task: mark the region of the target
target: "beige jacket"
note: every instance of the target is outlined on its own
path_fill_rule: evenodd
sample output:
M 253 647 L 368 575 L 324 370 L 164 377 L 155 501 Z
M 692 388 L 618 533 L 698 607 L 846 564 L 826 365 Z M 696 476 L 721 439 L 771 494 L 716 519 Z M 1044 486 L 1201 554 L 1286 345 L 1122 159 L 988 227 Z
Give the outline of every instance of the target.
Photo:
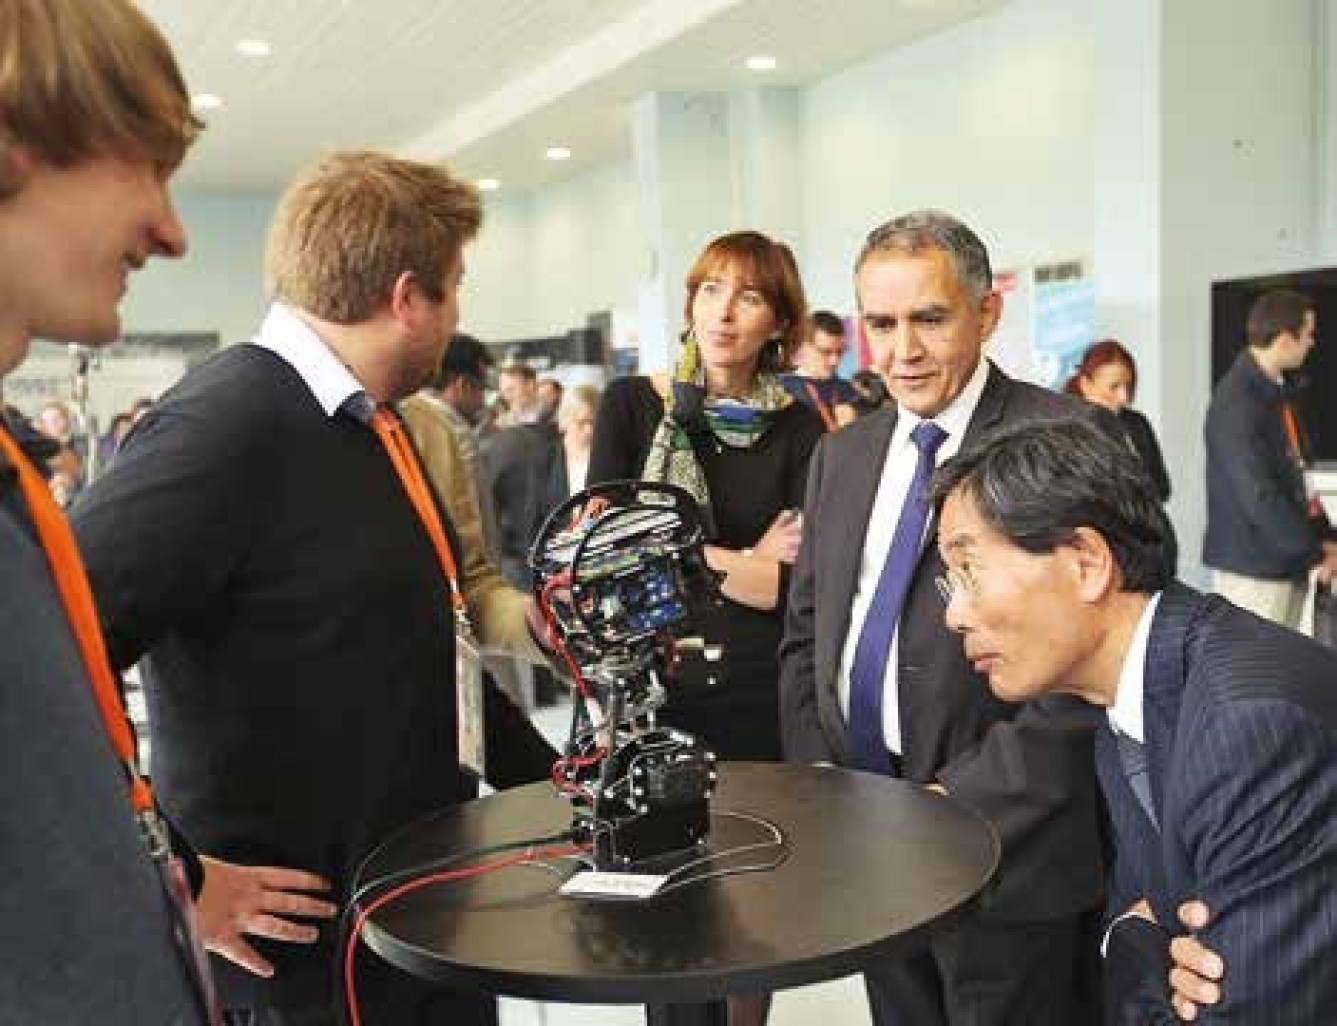
M 464 456 L 445 416 L 430 400 L 415 394 L 397 405 L 418 452 L 425 471 L 442 502 L 459 539 L 462 553 L 458 553 L 462 588 L 473 626 L 484 649 L 503 652 L 534 663 L 545 664 L 549 661 L 529 632 L 526 619 L 528 596 L 505 582 L 486 549 L 473 468 Z

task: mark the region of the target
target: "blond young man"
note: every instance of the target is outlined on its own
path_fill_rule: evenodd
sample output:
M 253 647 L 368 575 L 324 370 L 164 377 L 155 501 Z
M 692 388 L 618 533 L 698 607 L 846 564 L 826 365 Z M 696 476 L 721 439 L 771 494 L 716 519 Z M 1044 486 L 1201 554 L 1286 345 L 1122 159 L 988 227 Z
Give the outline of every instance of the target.
M 88 600 L 71 597 L 83 579 L 82 569 L 39 475 L 0 424 L 0 675 L 4 693 L 0 725 L 0 765 L 9 784 L 0 834 L 0 862 L 6 882 L 0 902 L 0 1018 L 12 1023 L 193 1024 L 205 1022 L 204 980 L 173 936 L 189 927 L 171 905 L 160 873 L 132 812 L 129 783 L 109 736 L 117 719 L 100 716 L 92 679 L 115 690 L 96 651 L 96 617 Z M 8 0 L 0 6 L 0 378 L 23 361 L 33 336 L 104 346 L 120 333 L 118 305 L 130 274 L 153 256 L 180 257 L 187 244 L 167 184 L 199 129 L 173 55 L 157 29 L 126 0 Z
M 143 658 L 159 788 L 208 864 L 210 877 L 236 878 L 236 864 L 273 863 L 307 874 L 236 888 L 205 916 L 217 929 L 215 967 L 225 1010 L 249 1026 L 334 1023 L 330 984 L 335 931 L 319 918 L 332 910 L 309 891 L 327 880 L 337 903 L 348 900 L 359 861 L 390 831 L 416 817 L 474 796 L 477 778 L 465 769 L 456 719 L 455 618 L 441 560 L 378 432 L 397 430 L 393 405 L 429 380 L 456 325 L 464 246 L 480 228 L 479 197 L 440 168 L 372 153 L 344 153 L 323 161 L 288 188 L 275 214 L 266 259 L 267 285 L 274 302 L 253 343 L 226 350 L 188 375 L 147 413 L 109 471 L 76 506 L 74 519 L 105 614 L 113 658 L 122 664 Z M 485 995 L 428 991 L 367 956 L 359 971 L 364 1021 L 379 1023 L 492 1023 L 495 1004 Z M 496 787 L 545 777 L 554 754 L 523 716 L 494 690 L 486 690 L 484 724 L 487 777 Z M 468 563 L 446 511 L 435 508 L 459 565 Z

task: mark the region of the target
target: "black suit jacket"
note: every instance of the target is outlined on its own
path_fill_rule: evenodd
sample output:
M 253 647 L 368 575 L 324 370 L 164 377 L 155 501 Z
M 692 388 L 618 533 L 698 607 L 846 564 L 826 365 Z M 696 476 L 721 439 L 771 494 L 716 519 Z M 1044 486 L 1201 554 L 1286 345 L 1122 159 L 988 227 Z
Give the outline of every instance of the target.
M 1237 608 L 1217 596 L 1205 596 L 1176 583 L 1164 592 L 1152 623 L 1146 658 L 1143 709 L 1152 803 L 1160 828 L 1154 827 L 1137 802 L 1121 770 L 1112 733 L 1102 729 L 1098 739 L 1100 777 L 1117 833 L 1118 853 L 1110 902 L 1112 916 L 1145 895 L 1161 924 L 1176 924 L 1179 903 L 1197 897 L 1207 901 L 1213 918 L 1200 940 L 1222 955 L 1227 969 L 1222 1001 L 1198 1021 L 1261 1024 L 1329 1022 L 1337 1005 L 1337 680 L 1337 654 L 1301 636 Z M 1166 988 L 1170 933 L 1139 920 L 1126 920 L 1111 935 L 1107 992 L 1115 1024 L 1175 1023 Z
M 1258 579 L 1303 580 L 1322 555 L 1319 533 L 1308 519 L 1306 491 L 1302 471 L 1291 454 L 1283 425 L 1283 396 L 1281 386 L 1269 380 L 1247 350 L 1241 353 L 1214 391 L 1205 424 L 1207 505 L 1207 522 L 1203 545 L 1203 563 L 1217 569 Z
M 961 640 L 948 631 L 934 578 L 944 572 L 932 528 L 899 625 L 898 675 L 906 778 L 923 783 L 937 781 L 995 825 L 1003 842 L 1003 865 L 981 908 L 997 918 L 1028 920 L 1063 918 L 1093 907 L 1104 890 L 1091 744 L 1098 717 L 1075 701 L 1057 697 L 1020 707 L 999 701 L 966 662 Z M 872 508 L 898 412 L 885 409 L 823 438 L 813 457 L 804 512 L 804 540 L 793 575 L 781 660 L 782 729 L 787 757 L 796 761 L 849 762 L 846 722 L 839 706 L 837 682 L 867 525 L 875 517 L 898 517 L 899 509 Z M 968 446 L 1005 422 L 1100 415 L 1080 401 L 1011 379 L 993 366 L 963 442 Z

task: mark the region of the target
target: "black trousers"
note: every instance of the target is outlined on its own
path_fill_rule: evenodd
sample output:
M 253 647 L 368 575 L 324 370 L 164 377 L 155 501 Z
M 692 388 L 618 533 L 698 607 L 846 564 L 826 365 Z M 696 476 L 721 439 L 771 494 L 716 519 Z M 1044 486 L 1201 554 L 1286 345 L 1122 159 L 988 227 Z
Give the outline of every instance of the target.
M 268 980 L 257 977 L 215 956 L 211 959 L 223 1014 L 224 1026 L 340 1026 L 344 1023 L 342 986 L 336 987 L 332 957 L 313 960 L 312 972 L 280 972 Z M 359 1010 L 364 1025 L 373 1026 L 498 1026 L 498 1014 L 495 996 L 480 991 L 433 986 L 397 970 L 363 948 L 359 952 L 356 965 Z
M 1098 950 L 1094 915 L 1071 920 L 1024 923 L 999 923 L 971 917 L 918 953 L 865 970 L 865 981 L 875 1026 L 1099 1026 L 1101 1019 Z

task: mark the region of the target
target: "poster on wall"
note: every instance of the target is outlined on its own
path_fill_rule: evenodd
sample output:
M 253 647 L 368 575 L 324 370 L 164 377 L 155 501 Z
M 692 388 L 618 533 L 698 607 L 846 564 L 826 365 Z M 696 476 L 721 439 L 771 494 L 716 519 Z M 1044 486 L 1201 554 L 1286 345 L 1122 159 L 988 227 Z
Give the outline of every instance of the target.
M 987 355 L 1008 375 L 1015 378 L 1034 381 L 1032 350 L 1032 310 L 1031 267 L 999 271 L 994 278 L 994 288 L 1001 295 L 1003 304 L 1000 319 L 987 348 Z
M 1095 299 L 1094 282 L 1085 274 L 1082 261 L 1069 262 L 1035 267 L 1033 326 L 1034 382 L 1061 390 L 1080 362 L 1082 354 L 1093 342 L 1095 335 Z
M 987 350 L 989 357 L 1011 376 L 1049 388 L 1061 389 L 1095 336 L 1095 292 L 1082 260 L 1062 262 L 1008 269 L 995 275 L 995 287 L 1003 297 L 1002 315 Z

